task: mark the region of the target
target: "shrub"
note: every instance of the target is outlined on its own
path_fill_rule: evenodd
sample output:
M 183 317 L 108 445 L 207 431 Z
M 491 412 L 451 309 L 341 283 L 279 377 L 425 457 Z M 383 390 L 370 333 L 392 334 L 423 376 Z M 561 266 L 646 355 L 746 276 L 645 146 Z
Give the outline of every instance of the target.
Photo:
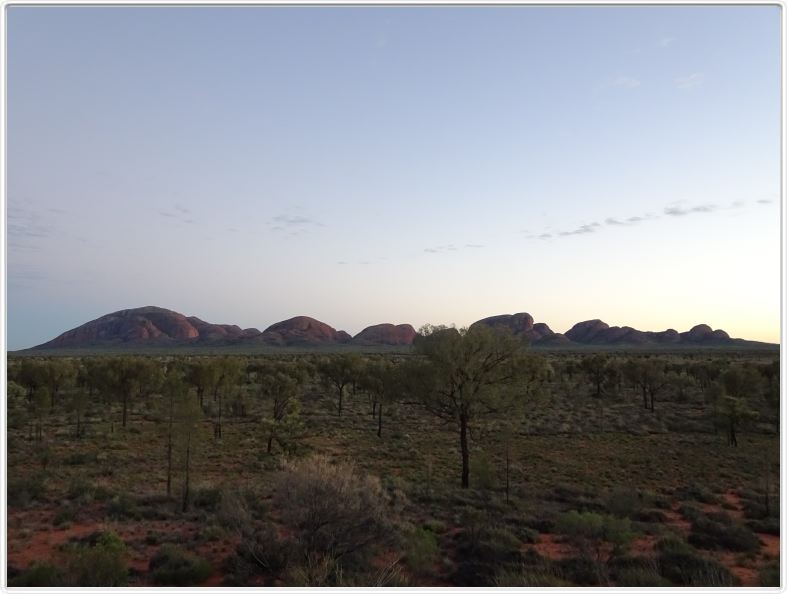
M 575 584 L 582 586 L 596 586 L 602 584 L 606 581 L 606 574 L 604 566 L 588 556 L 581 556 L 562 559 L 557 562 L 560 571 L 564 578 Z
M 553 587 L 570 586 L 571 584 L 561 577 L 556 569 L 547 563 L 534 566 L 523 564 L 515 568 L 503 568 L 496 573 L 493 582 L 494 586 L 501 587 Z
M 755 532 L 768 534 L 778 536 L 780 535 L 780 526 L 778 518 L 771 517 L 759 520 L 749 520 L 746 522 L 746 526 Z
M 494 465 L 491 459 L 485 452 L 479 451 L 473 458 L 471 462 L 471 473 L 474 478 L 474 482 L 478 489 L 485 490 L 490 490 L 495 488 L 495 470 Z
M 678 499 L 687 499 L 704 503 L 714 504 L 718 502 L 718 497 L 711 492 L 708 488 L 697 484 L 690 484 L 682 488 L 676 489 L 675 494 Z
M 457 541 L 457 566 L 454 576 L 454 580 L 458 586 L 488 586 L 494 584 L 495 576 L 505 569 L 513 569 L 522 560 L 520 551 L 521 543 L 517 537 L 504 527 L 491 527 L 486 524 L 465 526 L 465 530 L 459 533 Z
M 408 566 L 417 573 L 425 573 L 431 568 L 439 549 L 437 538 L 433 532 L 420 528 L 416 528 L 408 533 L 406 537 L 405 552 L 405 559 Z
M 186 552 L 179 546 L 165 543 L 150 560 L 149 569 L 153 582 L 160 585 L 182 586 L 195 585 L 203 582 L 211 575 L 212 569 L 210 565 L 206 560 Z
M 700 515 L 692 522 L 692 530 L 688 539 L 691 544 L 700 548 L 715 549 L 723 548 L 728 550 L 745 552 L 758 550 L 760 546 L 759 540 L 749 528 L 735 522 L 726 514 L 710 514 L 708 515 Z
M 111 532 L 105 532 L 92 535 L 77 545 L 71 545 L 65 549 L 68 557 L 66 571 L 70 585 L 86 587 L 113 587 L 126 585 L 128 573 L 125 557 L 126 548 L 124 543 L 118 536 Z
M 222 492 L 220 489 L 211 487 L 202 487 L 204 488 L 194 489 L 192 501 L 195 508 L 201 508 L 210 511 L 215 511 L 221 499 Z
M 661 575 L 676 585 L 693 586 L 706 586 L 713 587 L 737 585 L 735 580 L 727 568 L 712 559 L 708 559 L 692 553 L 664 552 L 659 557 L 659 564 Z
M 9 587 L 56 587 L 65 585 L 64 578 L 60 569 L 52 565 L 44 563 L 34 563 L 31 567 L 21 573 L 8 581 Z
M 641 557 L 618 557 L 609 562 L 610 577 L 617 587 L 650 587 L 669 586 L 670 582 L 660 575 L 658 562 L 653 559 Z
M 294 542 L 306 553 L 329 553 L 336 559 L 343 558 L 346 562 L 350 557 L 364 554 L 374 544 L 381 544 L 393 536 L 393 525 L 390 517 L 396 511 L 390 504 L 390 499 L 377 478 L 360 474 L 353 466 L 344 464 L 333 465 L 324 457 L 315 457 L 298 463 L 287 465 L 277 481 L 274 501 L 280 511 L 283 523 L 291 529 Z
M 44 501 L 46 493 L 46 475 L 41 471 L 20 479 L 9 479 L 7 483 L 7 502 L 9 507 L 24 507 L 28 505 L 33 501 Z
M 775 561 L 762 567 L 759 574 L 761 587 L 780 587 L 780 579 L 779 562 Z
M 53 519 L 53 525 L 57 527 L 67 524 L 73 521 L 76 514 L 76 510 L 70 506 L 62 506 L 55 515 Z
M 79 500 L 87 503 L 93 499 L 94 489 L 92 483 L 83 476 L 74 476 L 69 482 L 67 490 L 67 498 L 73 500 Z
M 635 516 L 642 506 L 642 498 L 636 490 L 629 488 L 618 488 L 609 493 L 606 499 L 606 508 L 613 515 L 624 518 L 626 517 L 631 518 Z
M 107 507 L 107 515 L 114 520 L 127 520 L 125 519 L 137 520 L 141 519 L 141 514 L 132 498 L 126 494 L 120 494 L 111 499 Z

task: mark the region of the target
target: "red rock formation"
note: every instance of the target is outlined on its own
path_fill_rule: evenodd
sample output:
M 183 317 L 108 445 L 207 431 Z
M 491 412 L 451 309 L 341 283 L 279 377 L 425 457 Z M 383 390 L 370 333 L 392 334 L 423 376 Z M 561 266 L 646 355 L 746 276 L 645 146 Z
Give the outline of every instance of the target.
M 415 329 L 409 324 L 394 325 L 389 323 L 385 323 L 367 327 L 355 336 L 352 340 L 353 344 L 370 346 L 377 345 L 391 345 L 395 346 L 408 345 L 412 344 L 416 334 Z

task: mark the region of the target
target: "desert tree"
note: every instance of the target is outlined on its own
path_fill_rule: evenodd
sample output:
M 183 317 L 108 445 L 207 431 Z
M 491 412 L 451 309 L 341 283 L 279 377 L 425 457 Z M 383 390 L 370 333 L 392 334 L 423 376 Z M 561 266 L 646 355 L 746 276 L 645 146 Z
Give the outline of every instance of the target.
M 196 392 L 200 407 L 204 410 L 205 406 L 204 397 L 205 393 L 213 389 L 218 382 L 219 374 L 219 368 L 212 359 L 200 358 L 189 363 L 186 377 L 189 383 L 196 388 Z
M 218 439 L 222 439 L 222 423 L 224 403 L 225 400 L 232 390 L 236 389 L 243 378 L 245 370 L 245 365 L 243 361 L 236 357 L 221 357 L 213 362 L 217 369 L 216 381 L 213 385 L 213 399 L 216 404 L 217 414 L 213 422 L 214 430 L 214 438 Z
M 120 399 L 122 411 L 122 427 L 126 428 L 128 417 L 128 410 L 133 395 L 138 388 L 140 379 L 139 374 L 140 367 L 135 357 L 117 357 L 108 361 L 107 366 L 107 375 L 108 383 L 115 397 Z
M 610 362 L 609 357 L 605 354 L 601 353 L 597 353 L 592 355 L 584 357 L 580 363 L 580 367 L 587 377 L 593 387 L 592 395 L 597 398 L 601 398 L 604 394 L 604 389 L 608 374 Z
M 427 411 L 446 422 L 454 424 L 459 437 L 462 470 L 461 483 L 462 488 L 469 488 L 470 459 L 469 434 L 488 414 L 509 413 L 521 402 L 528 369 L 543 363 L 543 359 L 527 354 L 524 343 L 509 332 L 494 330 L 482 325 L 477 325 L 467 329 L 458 330 L 441 326 L 424 326 L 419 332 L 413 346 L 418 357 L 404 364 L 403 373 L 406 392 L 414 396 Z
M 69 400 L 69 408 L 74 415 L 75 423 L 75 435 L 78 439 L 84 436 L 84 416 L 90 402 L 88 392 L 82 389 L 77 389 L 72 391 Z
M 166 492 L 169 497 L 172 491 L 173 451 L 177 419 L 180 423 L 182 419 L 176 418 L 176 413 L 180 414 L 186 406 L 185 402 L 188 398 L 188 387 L 184 380 L 184 373 L 180 367 L 176 366 L 168 370 L 162 384 L 162 394 L 164 398 L 164 413 L 166 420 L 166 456 L 167 478 Z
M 355 353 L 344 353 L 342 354 L 325 357 L 317 363 L 317 371 L 324 385 L 329 389 L 336 390 L 338 414 L 341 416 L 343 408 L 343 401 L 346 388 L 354 383 L 358 381 L 362 368 L 362 360 L 359 354 Z
M 718 422 L 726 428 L 727 441 L 728 445 L 734 447 L 738 446 L 737 434 L 742 424 L 757 418 L 757 412 L 750 408 L 745 398 L 729 395 L 723 385 L 718 385 L 715 390 L 717 400 L 716 407 L 716 413 Z
M 50 359 L 45 363 L 44 381 L 48 388 L 50 396 L 50 409 L 54 411 L 55 403 L 59 398 L 63 389 L 70 385 L 76 379 L 76 369 L 72 361 L 65 359 Z
M 46 363 L 41 361 L 29 358 L 25 358 L 21 363 L 16 371 L 15 377 L 15 381 L 26 389 L 28 402 L 32 401 L 34 393 L 38 387 L 44 386 L 47 382 L 47 376 Z
M 624 364 L 623 368 L 623 372 L 628 381 L 640 389 L 642 394 L 644 408 L 649 408 L 651 412 L 655 411 L 655 403 L 656 397 L 669 383 L 669 376 L 665 373 L 663 361 L 656 359 L 631 359 Z
M 382 429 L 384 408 L 402 399 L 406 392 L 406 383 L 403 376 L 403 369 L 400 365 L 384 359 L 374 359 L 366 362 L 360 375 L 358 382 L 360 388 L 368 393 L 373 403 L 372 412 L 376 418 L 377 436 L 382 438 Z
M 307 377 L 304 369 L 296 364 L 279 362 L 260 366 L 257 371 L 257 379 L 259 394 L 263 400 L 269 402 L 271 406 L 271 414 L 263 418 L 262 427 L 267 439 L 267 453 L 271 453 L 274 441 L 283 446 L 301 430 L 300 413 L 300 390 Z
M 188 397 L 187 393 L 173 384 L 169 387 L 174 390 L 173 407 L 173 434 L 175 442 L 179 447 L 181 454 L 181 466 L 183 478 L 182 489 L 182 510 L 186 511 L 190 505 L 191 493 L 191 478 L 192 460 L 198 432 L 198 425 L 203 416 L 202 411 L 197 401 L 192 397 Z

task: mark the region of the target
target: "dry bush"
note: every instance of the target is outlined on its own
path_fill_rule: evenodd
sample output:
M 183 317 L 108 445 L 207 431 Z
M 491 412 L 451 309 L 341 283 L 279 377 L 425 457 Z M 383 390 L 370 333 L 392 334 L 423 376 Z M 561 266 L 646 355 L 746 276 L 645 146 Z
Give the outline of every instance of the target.
M 326 457 L 318 456 L 300 462 L 287 464 L 278 479 L 274 501 L 277 509 L 281 510 L 281 520 L 292 532 L 292 538 L 305 554 L 313 553 L 329 555 L 336 560 L 362 552 L 373 544 L 384 544 L 393 534 L 393 516 L 395 512 L 389 496 L 377 478 L 360 474 L 351 464 L 331 464 Z

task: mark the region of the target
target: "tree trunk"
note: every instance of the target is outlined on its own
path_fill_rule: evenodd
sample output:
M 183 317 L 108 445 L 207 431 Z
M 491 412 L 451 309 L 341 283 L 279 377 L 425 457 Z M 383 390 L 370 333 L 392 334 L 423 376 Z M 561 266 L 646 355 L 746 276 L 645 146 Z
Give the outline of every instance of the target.
M 507 442 L 506 447 L 505 486 L 506 502 L 509 503 L 510 483 L 510 447 Z
M 642 388 L 643 406 L 646 410 L 648 408 L 647 389 L 644 385 Z
M 383 407 L 381 402 L 378 409 L 378 425 L 377 434 L 378 438 L 381 437 L 382 421 L 382 415 Z
M 186 456 L 185 465 L 185 478 L 183 495 L 182 510 L 184 512 L 188 510 L 190 482 L 190 448 L 191 434 L 189 431 L 187 438 Z
M 655 395 L 653 390 L 651 390 L 650 393 L 650 408 L 651 412 L 654 412 L 655 408 Z
M 171 496 L 171 487 L 172 465 L 172 447 L 173 431 L 174 401 L 172 398 L 170 404 L 170 411 L 168 429 L 167 456 L 167 497 Z
M 737 448 L 737 440 L 734 422 L 730 420 L 729 427 L 729 445 Z
M 123 395 L 122 418 L 122 425 L 125 429 L 127 422 L 127 412 L 128 398 L 126 394 Z
M 338 415 L 341 416 L 342 412 L 343 395 L 344 387 L 345 386 L 341 386 L 338 391 Z
M 267 452 L 269 455 L 272 451 L 272 448 L 273 434 L 270 434 L 268 439 L 267 446 Z
M 460 443 L 462 459 L 462 475 L 461 484 L 462 488 L 469 488 L 469 456 L 468 433 L 468 420 L 465 414 L 460 415 Z

